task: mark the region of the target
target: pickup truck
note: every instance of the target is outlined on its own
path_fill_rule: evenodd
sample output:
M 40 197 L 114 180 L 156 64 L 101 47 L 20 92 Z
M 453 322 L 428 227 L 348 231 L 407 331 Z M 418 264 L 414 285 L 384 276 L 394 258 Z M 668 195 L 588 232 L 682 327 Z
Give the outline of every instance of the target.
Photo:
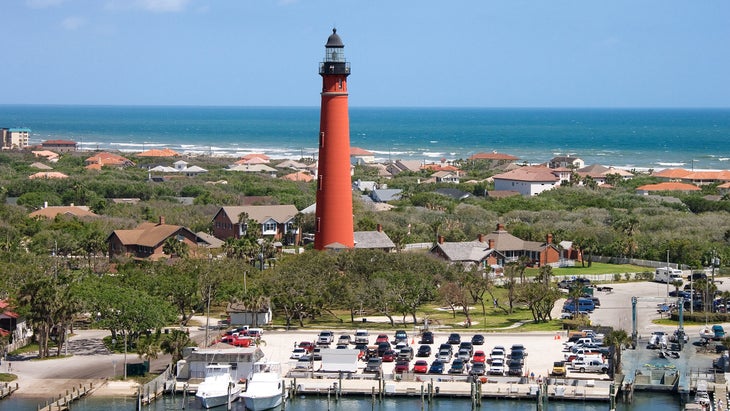
M 571 368 L 580 372 L 603 373 L 607 373 L 608 369 L 608 364 L 599 360 L 595 359 L 586 361 L 576 360 L 571 363 Z
M 553 376 L 565 376 L 566 374 L 566 369 L 565 362 L 563 361 L 556 361 L 558 362 L 554 362 L 553 369 L 552 367 L 551 374 Z
M 325 345 L 330 344 L 334 341 L 334 333 L 331 331 L 321 331 L 318 337 L 317 344 Z

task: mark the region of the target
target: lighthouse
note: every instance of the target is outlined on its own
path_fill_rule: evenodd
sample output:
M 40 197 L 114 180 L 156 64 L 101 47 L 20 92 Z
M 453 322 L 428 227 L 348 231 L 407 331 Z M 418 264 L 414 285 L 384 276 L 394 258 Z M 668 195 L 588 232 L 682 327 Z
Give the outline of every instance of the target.
M 329 248 L 354 248 L 352 194 L 350 171 L 350 150 L 347 78 L 350 73 L 350 64 L 346 60 L 344 54 L 344 44 L 334 28 L 325 45 L 325 56 L 318 69 L 323 81 L 321 99 L 318 172 L 316 198 L 315 249 L 322 250 Z

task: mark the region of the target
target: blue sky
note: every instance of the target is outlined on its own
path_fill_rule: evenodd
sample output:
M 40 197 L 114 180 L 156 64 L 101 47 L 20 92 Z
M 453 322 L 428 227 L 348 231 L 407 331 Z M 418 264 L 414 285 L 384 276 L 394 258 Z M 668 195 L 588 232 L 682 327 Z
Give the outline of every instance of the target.
M 212 105 L 217 106 L 318 106 L 321 83 L 317 68 L 328 36 L 336 25 L 353 70 L 349 80 L 350 106 L 513 107 L 730 107 L 730 2 L 726 0 L 681 1 L 671 0 L 554 1 L 486 0 L 388 0 L 8 0 L 0 2 L 0 13 L 3 23 L 0 104 Z

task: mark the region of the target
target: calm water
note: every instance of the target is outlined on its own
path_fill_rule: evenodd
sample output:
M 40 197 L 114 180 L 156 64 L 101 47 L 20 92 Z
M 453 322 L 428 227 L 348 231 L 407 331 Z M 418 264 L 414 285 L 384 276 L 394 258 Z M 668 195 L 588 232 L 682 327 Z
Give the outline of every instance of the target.
M 298 398 L 287 403 L 286 410 L 295 411 L 364 411 L 421 410 L 421 402 L 419 397 L 392 399 L 386 399 L 381 403 L 376 403 L 374 407 L 370 399 L 356 398 L 344 398 L 337 402 L 333 399 L 328 403 L 326 397 L 311 396 L 306 398 Z M 618 404 L 617 411 L 678 411 L 682 409 L 676 396 L 656 393 L 637 393 L 632 405 Z M 92 397 L 73 404 L 73 411 L 128 411 L 135 410 L 135 401 L 126 399 L 103 399 Z M 550 402 L 546 411 L 604 411 L 608 409 L 608 403 L 596 402 Z M 481 409 L 491 411 L 502 411 L 535 410 L 535 403 L 526 401 L 488 400 L 483 402 Z M 423 410 L 443 411 L 450 410 L 467 410 L 471 409 L 469 400 L 441 399 L 433 402 L 430 406 L 426 403 Z M 0 410 L 27 411 L 37 410 L 38 400 L 9 398 L 0 402 Z M 148 406 L 144 406 L 143 410 L 156 411 L 179 410 L 183 408 L 182 398 L 178 395 L 175 399 L 167 397 Z M 185 405 L 186 410 L 200 410 L 194 400 L 189 400 Z M 236 402 L 233 409 L 239 411 L 245 410 L 241 402 Z M 225 407 L 221 407 L 216 410 L 225 410 Z
M 700 169 L 727 169 L 730 159 L 730 110 L 632 109 L 473 109 L 403 108 L 350 108 L 351 144 L 373 151 L 379 160 L 407 158 L 425 160 L 466 158 L 475 153 L 495 150 L 515 155 L 530 163 L 543 162 L 558 154 L 575 154 L 590 164 L 596 163 L 626 167 L 659 168 L 678 166 Z M 31 143 L 37 143 L 49 139 L 69 139 L 78 142 L 85 150 L 106 149 L 133 151 L 165 147 L 189 153 L 240 155 L 252 152 L 265 152 L 276 158 L 298 158 L 302 156 L 315 156 L 319 123 L 319 108 L 181 107 L 71 106 L 24 106 L 0 105 L 0 127 L 26 127 L 31 129 Z

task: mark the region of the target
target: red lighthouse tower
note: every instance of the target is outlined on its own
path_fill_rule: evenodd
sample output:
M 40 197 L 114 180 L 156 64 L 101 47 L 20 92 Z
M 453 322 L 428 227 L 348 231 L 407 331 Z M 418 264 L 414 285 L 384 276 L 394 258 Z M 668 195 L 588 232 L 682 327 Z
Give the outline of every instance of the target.
M 350 73 L 350 64 L 345 59 L 343 51 L 344 45 L 334 29 L 325 46 L 326 52 L 324 60 L 320 63 L 319 72 L 323 79 L 321 98 L 320 131 L 319 136 L 319 157 L 316 202 L 316 216 L 315 249 L 322 250 L 328 247 L 354 247 L 352 193 L 350 173 L 350 151 L 347 80 Z

